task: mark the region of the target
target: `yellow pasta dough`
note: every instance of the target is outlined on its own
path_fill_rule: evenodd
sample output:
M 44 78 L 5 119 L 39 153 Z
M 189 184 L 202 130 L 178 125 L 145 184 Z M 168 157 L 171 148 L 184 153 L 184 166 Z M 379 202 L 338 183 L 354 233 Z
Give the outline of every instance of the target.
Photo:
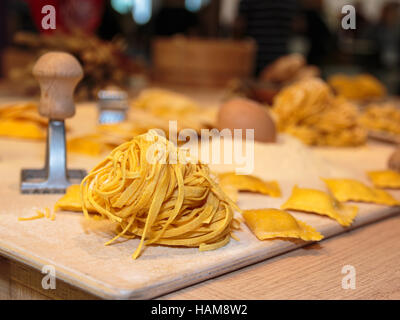
M 85 136 L 72 138 L 73 139 L 68 140 L 67 145 L 68 151 L 71 152 L 83 154 L 91 156 L 100 156 L 102 153 L 113 150 L 111 147 L 102 141 L 102 137 L 97 134 L 90 134 Z
M 73 211 L 82 212 L 82 206 L 80 190 L 80 185 L 72 185 L 67 188 L 66 192 L 56 203 L 54 209 L 56 211 L 60 210 Z M 88 211 L 91 212 L 96 212 L 96 209 L 88 202 L 86 205 Z
M 109 244 L 119 237 L 140 237 L 140 242 L 132 258 L 137 258 L 141 253 L 143 244 L 155 244 L 190 247 L 198 247 L 201 251 L 215 249 L 225 245 L 230 241 L 231 233 L 238 223 L 233 217 L 234 209 L 240 210 L 224 193 L 211 177 L 208 166 L 186 157 L 185 153 L 155 131 L 151 129 L 148 133 L 140 135 L 116 148 L 86 176 L 81 185 L 81 193 L 83 201 L 83 212 L 88 217 L 88 208 L 86 203 L 90 203 L 100 215 L 118 224 L 118 234 L 106 244 Z
M 46 126 L 47 124 L 47 119 L 40 116 L 38 110 L 36 103 L 30 102 L 21 102 L 23 103 L 18 103 L 2 106 L 0 108 L 0 119 L 8 119 L 25 120 L 34 122 Z
M 364 202 L 380 204 L 391 206 L 395 206 L 400 204 L 399 201 L 392 197 L 390 194 L 383 190 L 366 186 L 365 184 L 356 180 L 350 179 L 323 179 L 329 189 L 333 195 L 337 200 L 342 202 L 349 201 Z
M 337 74 L 332 76 L 328 79 L 328 83 L 334 88 L 337 93 L 349 99 L 360 100 L 370 99 L 375 98 L 380 98 L 386 95 L 386 90 L 384 86 L 378 79 L 373 76 L 369 74 L 361 74 L 354 76 L 349 76 L 342 74 Z
M 220 184 L 224 189 L 224 186 L 232 186 L 236 188 L 240 191 L 248 191 L 255 192 L 271 196 L 272 197 L 281 197 L 281 191 L 279 185 L 276 181 L 264 181 L 257 177 L 250 175 L 238 175 L 233 172 L 228 172 L 219 174 L 219 180 Z
M 18 103 L 0 107 L 0 136 L 28 139 L 44 139 L 46 135 L 47 120 L 39 115 L 36 104 L 29 102 L 25 103 Z
M 397 172 L 392 170 L 381 170 L 379 171 L 371 171 L 367 173 L 368 176 L 376 188 L 389 188 L 396 189 L 400 188 L 400 173 Z
M 7 120 L 0 120 L 0 136 L 20 138 L 29 139 L 45 139 L 45 133 L 44 129 L 37 125 L 37 124 L 21 120 L 5 119 Z
M 324 215 L 336 220 L 343 226 L 350 226 L 358 212 L 358 208 L 355 206 L 341 204 L 328 194 L 322 191 L 295 186 L 292 191 L 292 193 L 288 200 L 281 206 L 281 209 L 295 210 L 309 212 Z
M 247 225 L 259 240 L 263 240 L 273 238 L 299 238 L 306 241 L 318 241 L 324 238 L 322 235 L 312 227 L 301 221 L 295 218 L 289 213 L 285 211 L 276 209 L 258 209 L 256 210 L 246 210 L 243 212 L 243 216 Z

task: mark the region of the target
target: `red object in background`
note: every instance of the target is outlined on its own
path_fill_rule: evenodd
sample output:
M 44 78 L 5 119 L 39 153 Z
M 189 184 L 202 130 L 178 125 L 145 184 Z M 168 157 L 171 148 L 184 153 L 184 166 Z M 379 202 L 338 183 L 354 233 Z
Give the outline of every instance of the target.
M 70 32 L 74 30 L 78 30 L 85 33 L 92 33 L 100 26 L 104 8 L 104 0 L 84 0 L 86 1 L 78 0 L 26 0 L 29 4 L 33 19 L 39 31 L 43 33 L 51 33 L 59 31 Z M 54 6 L 56 13 L 56 30 L 48 29 L 46 30 L 42 28 L 42 18 L 47 15 L 42 13 L 42 7 L 46 5 L 50 5 Z

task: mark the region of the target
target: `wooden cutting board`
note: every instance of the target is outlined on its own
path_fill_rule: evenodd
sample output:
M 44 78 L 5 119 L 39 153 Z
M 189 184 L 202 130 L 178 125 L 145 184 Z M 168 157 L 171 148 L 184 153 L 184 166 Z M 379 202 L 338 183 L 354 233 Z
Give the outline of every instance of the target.
M 45 265 L 55 266 L 57 278 L 100 297 L 112 299 L 142 299 L 155 297 L 172 291 L 260 261 L 306 245 L 306 242 L 277 240 L 259 241 L 243 223 L 241 230 L 235 233 L 241 241 L 232 240 L 226 247 L 213 251 L 203 252 L 190 248 L 177 248 L 157 246 L 147 247 L 139 259 L 133 261 L 131 256 L 138 244 L 138 240 L 123 240 L 105 248 L 104 243 L 112 237 L 114 226 L 107 221 L 89 221 L 84 219 L 81 213 L 59 212 L 54 222 L 47 219 L 19 222 L 17 217 L 34 215 L 36 209 L 52 208 L 59 195 L 20 195 L 19 190 L 19 177 L 21 168 L 33 168 L 43 166 L 45 143 L 20 141 L 0 138 L 0 174 L 2 181 L 0 188 L 0 254 L 28 265 L 39 270 Z M 384 168 L 391 147 L 381 144 L 372 144 L 364 147 L 348 149 L 336 149 L 328 148 L 314 150 L 323 165 L 316 167 L 315 163 L 305 161 L 304 167 L 294 171 L 286 170 L 279 172 L 273 166 L 277 161 L 285 162 L 289 169 L 291 162 L 310 155 L 300 148 L 291 155 L 288 150 L 279 146 L 255 146 L 255 174 L 266 179 L 278 179 L 283 190 L 283 197 L 276 199 L 265 196 L 245 193 L 240 195 L 239 206 L 245 209 L 251 208 L 278 207 L 287 199 L 294 184 L 307 187 L 324 188 L 319 176 L 351 175 L 365 181 L 365 170 Z M 311 214 L 294 213 L 295 216 L 313 226 L 327 238 L 396 213 L 397 209 L 376 205 L 359 204 L 360 213 L 351 228 L 344 228 L 329 218 Z M 69 124 L 73 130 L 89 130 L 94 126 L 95 110 L 91 105 L 78 108 L 78 114 Z M 70 167 L 89 169 L 100 160 L 77 155 L 70 155 L 69 159 Z M 400 193 L 392 192 L 395 197 L 400 198 Z M 217 166 L 215 170 L 229 170 Z

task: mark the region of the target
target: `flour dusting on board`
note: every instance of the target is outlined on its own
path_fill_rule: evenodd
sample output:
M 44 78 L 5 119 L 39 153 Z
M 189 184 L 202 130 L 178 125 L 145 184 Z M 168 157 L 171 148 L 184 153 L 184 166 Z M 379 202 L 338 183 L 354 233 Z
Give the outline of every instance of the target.
M 254 170 L 252 174 L 266 180 L 277 180 L 284 190 L 286 185 L 292 187 L 296 184 L 300 184 L 303 187 L 324 188 L 324 184 L 321 180 L 321 177 L 345 177 L 354 178 L 354 174 L 345 168 L 341 168 L 320 156 L 315 153 L 312 148 L 306 146 L 297 139 L 287 135 L 280 134 L 276 143 L 255 143 L 254 152 Z M 220 165 L 210 165 L 211 169 L 216 172 L 223 172 L 232 171 L 239 166 L 235 163 L 230 165 L 226 164 Z

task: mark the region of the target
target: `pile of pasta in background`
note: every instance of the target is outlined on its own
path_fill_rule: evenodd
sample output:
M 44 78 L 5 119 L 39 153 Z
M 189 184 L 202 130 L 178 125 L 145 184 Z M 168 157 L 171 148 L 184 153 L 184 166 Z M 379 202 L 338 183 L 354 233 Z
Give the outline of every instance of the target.
M 328 80 L 329 85 L 333 88 L 336 93 L 348 99 L 353 100 L 359 102 L 365 102 L 382 99 L 386 96 L 387 92 L 385 87 L 378 79 L 373 76 L 369 74 L 361 74 L 354 76 L 349 76 L 341 74 L 332 75 Z
M 357 146 L 365 143 L 366 139 L 366 131 L 361 125 L 359 121 L 359 112 L 357 107 L 346 99 L 339 96 L 335 96 L 330 88 L 322 79 L 315 78 L 300 81 L 285 88 L 275 97 L 272 109 L 277 119 L 277 126 L 279 131 L 293 135 L 309 145 L 326 146 Z
M 141 110 L 161 120 L 167 121 L 171 120 L 177 121 L 178 130 L 189 128 L 200 132 L 201 129 L 213 127 L 215 121 L 217 110 L 214 108 L 201 107 L 197 102 L 182 94 L 167 90 L 158 88 L 149 89 L 143 90 L 135 100 L 131 102 L 132 111 L 137 112 Z M 168 127 L 164 128 L 168 131 Z
M 400 110 L 394 103 L 388 102 L 387 103 L 379 104 L 376 103 L 368 105 L 364 111 L 360 119 L 363 126 L 370 130 L 374 130 L 388 132 L 393 134 L 400 135 Z

